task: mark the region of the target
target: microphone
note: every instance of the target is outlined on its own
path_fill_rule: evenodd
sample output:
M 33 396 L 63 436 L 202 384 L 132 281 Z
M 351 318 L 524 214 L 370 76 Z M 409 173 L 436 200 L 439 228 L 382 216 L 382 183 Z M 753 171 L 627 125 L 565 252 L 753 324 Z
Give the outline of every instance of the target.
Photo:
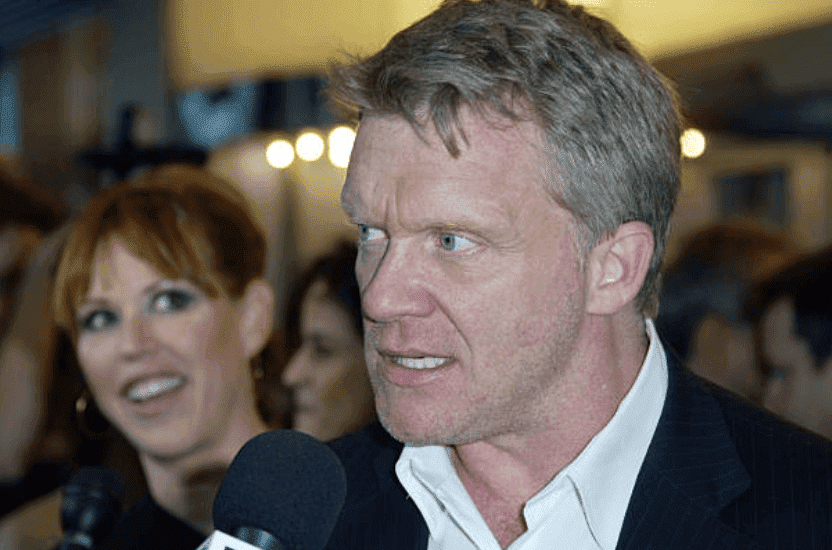
M 110 533 L 121 513 L 121 501 L 124 491 L 123 483 L 116 472 L 108 468 L 100 466 L 91 467 L 87 466 L 76 471 L 62 489 L 61 521 L 64 534 L 59 550 L 90 550 Z
M 311 436 L 291 430 L 274 430 L 259 435 L 246 443 L 235 457 L 219 489 L 213 505 L 213 520 L 216 531 L 197 550 L 323 550 L 333 530 L 346 496 L 346 476 L 339 459 L 331 449 Z

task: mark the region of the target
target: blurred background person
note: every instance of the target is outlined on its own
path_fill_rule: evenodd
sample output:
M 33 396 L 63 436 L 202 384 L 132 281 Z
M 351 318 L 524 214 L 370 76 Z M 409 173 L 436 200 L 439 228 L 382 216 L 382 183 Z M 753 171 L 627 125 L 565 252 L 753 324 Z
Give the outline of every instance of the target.
M 743 315 L 746 293 L 751 285 L 795 255 L 795 244 L 783 235 L 752 222 L 736 221 L 711 226 L 696 232 L 685 241 L 679 255 L 665 271 L 656 326 L 671 353 L 675 353 L 695 373 L 740 395 L 759 402 L 761 385 L 755 362 L 752 326 Z
M 364 360 L 362 323 L 359 291 L 354 271 L 357 249 L 353 243 L 340 242 L 332 251 L 316 260 L 298 279 L 288 301 L 286 320 L 288 341 L 295 350 L 282 375 L 283 382 L 292 392 L 292 428 L 325 441 L 356 431 L 371 422 L 375 417 L 374 401 Z
M 263 279 L 265 244 L 242 196 L 222 181 L 200 168 L 164 165 L 134 180 L 106 190 L 92 200 L 78 219 L 62 253 L 55 284 L 55 314 L 58 324 L 71 335 L 86 384 L 86 409 L 97 408 L 136 449 L 150 493 L 124 515 L 106 548 L 188 548 L 197 546 L 212 529 L 210 505 L 226 468 L 245 441 L 269 428 L 263 418 L 281 419 L 280 413 L 261 414 L 263 383 L 274 366 L 260 360 L 272 333 L 273 291 Z
M 828 247 L 798 260 L 755 286 L 749 297 L 748 315 L 755 323 L 756 344 L 763 381 L 763 406 L 797 424 L 832 440 L 832 286 L 832 248 Z
M 0 472 L 0 547 L 20 548 L 24 538 L 44 547 L 54 543 L 61 533 L 57 514 L 61 499 L 55 489 L 66 480 L 78 453 L 80 442 L 65 413 L 71 402 L 59 391 L 72 384 L 66 342 L 55 329 L 50 312 L 51 282 L 63 232 L 57 231 L 66 217 L 66 209 L 60 201 L 28 179 L 23 172 L 0 169 L 0 311 Z
M 56 248 L 52 242 L 42 246 L 46 237 L 62 223 L 66 212 L 56 199 L 28 182 L 16 180 L 9 174 L 0 174 L 0 291 L 0 399 L 11 406 L 4 406 L 0 415 L 0 480 L 7 482 L 22 479 L 33 463 L 46 461 L 59 462 L 63 453 L 58 442 L 51 446 L 40 438 L 46 410 L 46 396 L 51 378 L 51 364 L 54 340 L 49 312 L 49 264 Z

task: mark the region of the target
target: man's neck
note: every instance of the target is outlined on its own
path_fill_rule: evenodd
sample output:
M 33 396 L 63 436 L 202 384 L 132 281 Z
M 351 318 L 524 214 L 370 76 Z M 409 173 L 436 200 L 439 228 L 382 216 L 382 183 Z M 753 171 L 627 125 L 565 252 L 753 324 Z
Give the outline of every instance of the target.
M 585 324 L 582 339 L 593 344 L 576 347 L 585 351 L 566 368 L 550 399 L 531 414 L 539 421 L 535 430 L 523 430 L 453 447 L 452 460 L 460 480 L 500 544 L 504 549 L 527 529 L 522 515 L 525 503 L 541 490 L 563 469 L 574 460 L 611 419 L 637 377 L 647 351 L 647 345 L 642 321 L 638 330 L 634 332 L 632 322 L 620 328 L 609 319 L 594 318 Z M 586 396 L 575 400 L 576 395 Z M 599 347 L 598 342 L 608 343 Z

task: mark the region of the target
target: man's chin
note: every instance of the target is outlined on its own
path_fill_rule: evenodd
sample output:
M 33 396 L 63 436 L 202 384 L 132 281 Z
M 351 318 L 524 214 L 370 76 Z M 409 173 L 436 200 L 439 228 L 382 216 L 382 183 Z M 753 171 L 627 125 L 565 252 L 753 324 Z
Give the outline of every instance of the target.
M 411 446 L 452 446 L 465 444 L 478 440 L 478 436 L 467 434 L 451 425 L 424 421 L 428 419 L 418 419 L 420 422 L 413 418 L 402 418 L 391 415 L 379 414 L 380 423 L 393 438 L 402 443 Z
M 437 437 L 437 434 L 433 433 L 436 430 L 425 426 L 421 426 L 413 422 L 413 419 L 406 419 L 398 418 L 393 415 L 380 414 L 379 419 L 381 424 L 384 428 L 393 438 L 402 443 L 408 445 L 413 446 L 446 445 L 443 438 Z

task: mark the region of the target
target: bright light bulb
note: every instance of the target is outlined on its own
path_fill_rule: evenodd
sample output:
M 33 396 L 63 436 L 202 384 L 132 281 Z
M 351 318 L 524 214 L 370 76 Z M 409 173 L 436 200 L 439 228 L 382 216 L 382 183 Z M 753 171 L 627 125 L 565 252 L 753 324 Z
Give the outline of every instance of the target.
M 281 139 L 273 141 L 269 144 L 266 150 L 266 156 L 269 164 L 275 168 L 280 169 L 287 168 L 294 161 L 294 149 L 290 142 Z
M 690 128 L 684 131 L 680 139 L 682 151 L 682 155 L 687 158 L 694 159 L 700 157 L 704 152 L 706 148 L 706 139 L 703 133 L 699 130 L 692 128 Z
M 333 165 L 339 168 L 347 168 L 356 134 L 354 130 L 345 126 L 340 126 L 333 129 L 328 136 L 328 158 Z
M 319 159 L 323 154 L 325 146 L 323 139 L 317 134 L 313 132 L 305 132 L 297 139 L 295 147 L 298 155 L 302 160 L 311 162 Z

